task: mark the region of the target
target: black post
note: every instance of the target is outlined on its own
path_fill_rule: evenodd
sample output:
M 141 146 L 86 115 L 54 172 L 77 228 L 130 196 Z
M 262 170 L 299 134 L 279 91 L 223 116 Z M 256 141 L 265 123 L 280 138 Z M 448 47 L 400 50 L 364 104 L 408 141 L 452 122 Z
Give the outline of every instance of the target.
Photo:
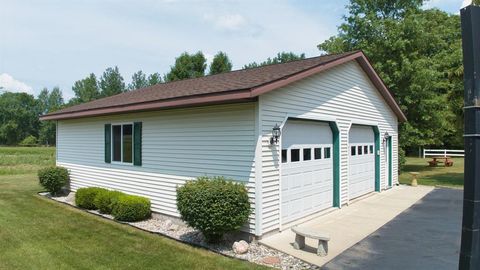
M 469 6 L 461 10 L 461 16 L 463 51 L 464 75 L 464 87 L 465 93 L 464 97 L 465 133 L 464 138 L 465 146 L 464 191 L 461 249 L 459 263 L 459 269 L 464 270 L 476 270 L 480 269 L 480 7 L 473 6 Z

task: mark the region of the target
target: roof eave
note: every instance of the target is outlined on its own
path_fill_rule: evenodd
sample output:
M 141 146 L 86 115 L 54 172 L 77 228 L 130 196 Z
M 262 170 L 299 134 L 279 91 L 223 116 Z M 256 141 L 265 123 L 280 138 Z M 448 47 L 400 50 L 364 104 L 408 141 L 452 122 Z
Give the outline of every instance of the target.
M 140 103 L 121 106 L 114 106 L 105 108 L 79 111 L 75 112 L 69 112 L 57 114 L 54 113 L 40 116 L 40 120 L 44 121 L 49 120 L 63 120 L 99 116 L 124 113 L 149 111 L 173 108 L 197 106 L 244 102 L 253 101 L 257 99 L 251 96 L 249 91 L 242 90 L 244 91 L 239 91 L 227 93 L 217 93 L 208 95 L 196 96 L 181 98 Z

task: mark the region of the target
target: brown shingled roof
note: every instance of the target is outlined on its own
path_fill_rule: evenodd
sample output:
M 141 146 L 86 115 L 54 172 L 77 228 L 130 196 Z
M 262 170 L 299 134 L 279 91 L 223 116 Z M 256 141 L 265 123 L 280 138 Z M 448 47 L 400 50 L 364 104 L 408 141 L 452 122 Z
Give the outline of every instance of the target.
M 183 106 L 190 106 L 247 100 L 251 100 L 263 93 L 277 88 L 335 65 L 363 57 L 368 62 L 362 52 L 357 51 L 340 54 L 320 56 L 291 62 L 235 71 L 214 75 L 159 84 L 152 86 L 100 99 L 70 107 L 42 116 L 40 120 L 52 120 L 67 119 L 127 112 L 151 110 Z M 399 119 L 403 120 L 404 116 L 399 110 L 401 115 Z M 387 95 L 393 100 L 387 89 Z M 400 110 L 397 103 L 393 104 Z

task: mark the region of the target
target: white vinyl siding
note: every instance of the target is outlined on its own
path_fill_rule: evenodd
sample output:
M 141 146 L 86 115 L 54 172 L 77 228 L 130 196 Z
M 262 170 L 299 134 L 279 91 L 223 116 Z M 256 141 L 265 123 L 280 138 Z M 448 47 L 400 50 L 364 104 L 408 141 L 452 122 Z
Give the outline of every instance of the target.
M 211 106 L 185 109 L 176 109 L 153 112 L 137 113 L 71 120 L 58 121 L 57 164 L 68 168 L 71 173 L 71 186 L 73 190 L 88 186 L 99 186 L 118 190 L 151 198 L 153 211 L 178 217 L 176 206 L 176 187 L 198 176 L 205 175 L 221 175 L 246 183 L 249 190 L 249 196 L 254 210 L 254 185 L 255 125 L 255 103 Z M 142 166 L 131 166 L 118 163 L 104 163 L 104 124 L 142 122 Z M 254 232 L 254 213 L 253 211 L 248 230 Z
M 294 117 L 330 121 L 335 118 L 340 132 L 340 205 L 348 204 L 349 200 L 348 182 L 349 128 L 356 123 L 378 123 L 381 139 L 386 131 L 392 136 L 393 156 L 393 184 L 398 182 L 397 169 L 398 138 L 397 117 L 356 61 L 351 61 L 284 87 L 265 94 L 259 98 L 261 129 L 263 137 L 262 158 L 262 191 L 263 195 L 262 228 L 263 233 L 280 228 L 279 176 L 280 172 L 280 146 L 270 146 L 269 140 L 274 124 L 281 124 L 287 117 Z M 385 174 L 385 166 L 381 166 L 381 189 L 387 188 L 388 180 Z M 381 143 L 381 164 L 385 163 L 384 146 Z

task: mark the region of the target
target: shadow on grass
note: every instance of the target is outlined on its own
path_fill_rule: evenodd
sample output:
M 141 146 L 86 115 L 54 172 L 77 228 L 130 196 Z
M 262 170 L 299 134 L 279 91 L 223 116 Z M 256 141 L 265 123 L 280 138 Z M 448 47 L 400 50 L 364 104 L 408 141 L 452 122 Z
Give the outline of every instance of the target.
M 427 165 L 419 164 L 408 164 L 410 165 L 405 165 L 404 170 L 403 168 L 402 172 L 414 172 L 412 171 L 419 172 L 432 172 L 444 170 L 447 169 L 442 165 L 440 165 L 436 167 L 431 167 Z M 452 167 L 448 167 L 446 168 L 450 168 Z
M 464 182 L 464 174 L 462 173 L 442 173 L 444 174 L 440 174 L 420 176 L 418 180 L 420 184 L 433 184 L 437 185 L 456 186 L 463 186 Z

